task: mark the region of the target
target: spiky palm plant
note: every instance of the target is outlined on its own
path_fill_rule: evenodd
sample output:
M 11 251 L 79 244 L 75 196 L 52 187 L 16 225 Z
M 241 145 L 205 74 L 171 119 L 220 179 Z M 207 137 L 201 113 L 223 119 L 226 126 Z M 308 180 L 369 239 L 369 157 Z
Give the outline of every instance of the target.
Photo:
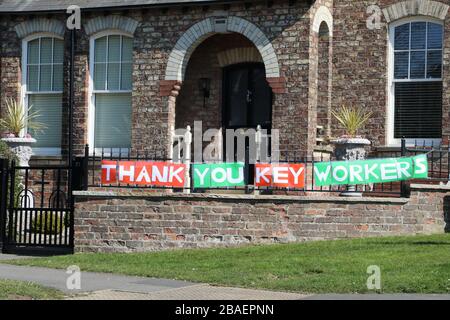
M 367 111 L 363 108 L 342 106 L 340 109 L 331 111 L 332 115 L 335 117 L 345 130 L 348 136 L 352 137 L 356 137 L 358 130 L 362 128 L 367 122 L 373 114 L 373 112 Z
M 32 106 L 28 107 L 28 112 L 25 112 L 25 109 L 22 104 L 13 99 L 10 98 L 6 100 L 6 106 L 4 114 L 0 120 L 0 127 L 1 131 L 12 134 L 16 137 L 19 137 L 22 131 L 26 129 L 31 130 L 35 132 L 41 132 L 47 127 L 42 123 L 35 120 L 39 117 L 39 113 L 36 111 L 32 111 Z

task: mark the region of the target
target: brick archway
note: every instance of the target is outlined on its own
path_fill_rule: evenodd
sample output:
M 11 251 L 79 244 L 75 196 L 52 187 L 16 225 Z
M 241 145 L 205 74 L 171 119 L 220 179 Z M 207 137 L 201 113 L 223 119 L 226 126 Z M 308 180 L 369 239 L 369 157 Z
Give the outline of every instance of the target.
M 231 16 L 229 17 L 214 17 L 205 19 L 195 24 L 186 31 L 177 42 L 169 56 L 164 79 L 161 83 L 161 95 L 166 96 L 170 95 L 174 85 L 181 83 L 184 79 L 187 65 L 192 54 L 199 44 L 214 34 L 233 32 L 241 34 L 251 41 L 259 52 L 266 69 L 266 76 L 275 93 L 284 93 L 284 83 L 280 77 L 280 70 L 277 57 L 274 49 L 270 41 L 262 31 L 254 24 L 244 19 L 237 17 Z

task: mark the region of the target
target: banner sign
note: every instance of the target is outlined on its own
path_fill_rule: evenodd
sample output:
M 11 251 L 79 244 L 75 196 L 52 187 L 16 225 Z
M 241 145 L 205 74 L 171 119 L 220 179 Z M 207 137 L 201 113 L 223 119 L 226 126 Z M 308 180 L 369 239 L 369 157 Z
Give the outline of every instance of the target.
M 234 187 L 241 187 L 245 186 L 244 173 L 244 163 L 223 163 L 219 164 L 193 164 L 193 180 L 194 188 L 211 188 Z
M 183 188 L 185 185 L 185 174 L 186 166 L 183 164 L 176 164 L 168 162 L 129 161 L 112 161 L 102 160 L 102 170 L 101 181 L 104 185 L 120 183 L 121 184 L 141 185 L 150 186 L 159 186 L 179 188 Z
M 407 158 L 394 158 L 369 160 L 351 161 L 331 162 L 315 163 L 314 168 L 314 183 L 316 187 L 336 185 L 355 185 L 377 183 L 383 183 L 408 180 L 409 179 L 428 178 L 428 168 L 427 155 L 423 154 L 418 156 Z
M 301 189 L 305 187 L 305 164 L 255 164 L 255 187 L 268 187 L 291 188 L 296 188 Z
M 384 183 L 414 179 L 428 178 L 428 167 L 427 154 L 406 158 L 396 158 L 350 161 L 323 162 L 314 164 L 314 186 L 319 187 L 335 185 L 356 185 L 378 183 Z M 185 187 L 186 171 L 186 165 L 167 162 L 131 161 L 118 161 L 102 160 L 101 184 L 106 185 L 118 184 L 127 185 L 158 186 L 180 188 Z M 218 164 L 192 164 L 193 188 L 216 188 L 245 187 L 244 168 L 244 163 L 222 163 Z M 267 187 L 305 189 L 305 178 L 306 164 L 255 164 L 255 187 Z

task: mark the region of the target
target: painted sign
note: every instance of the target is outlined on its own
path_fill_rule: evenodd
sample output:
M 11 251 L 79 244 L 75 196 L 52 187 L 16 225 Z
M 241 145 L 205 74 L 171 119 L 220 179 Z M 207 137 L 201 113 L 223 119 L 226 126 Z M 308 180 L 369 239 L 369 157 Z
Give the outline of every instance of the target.
M 395 158 L 353 161 L 330 162 L 316 163 L 314 166 L 314 183 L 316 187 L 335 185 L 357 185 L 375 183 L 383 183 L 408 180 L 411 179 L 424 178 L 428 178 L 428 169 L 427 154 L 417 156 L 408 158 Z
M 112 161 L 102 160 L 102 184 L 106 185 L 119 183 L 122 184 L 171 187 L 180 188 L 185 187 L 185 174 L 186 166 L 183 164 L 176 164 L 168 162 L 129 161 Z
M 267 187 L 290 188 L 296 188 L 301 189 L 305 187 L 305 164 L 255 164 L 255 187 Z
M 240 187 L 245 186 L 244 173 L 244 163 L 222 163 L 218 164 L 193 164 L 193 180 L 194 188 L 213 188 L 236 187 Z

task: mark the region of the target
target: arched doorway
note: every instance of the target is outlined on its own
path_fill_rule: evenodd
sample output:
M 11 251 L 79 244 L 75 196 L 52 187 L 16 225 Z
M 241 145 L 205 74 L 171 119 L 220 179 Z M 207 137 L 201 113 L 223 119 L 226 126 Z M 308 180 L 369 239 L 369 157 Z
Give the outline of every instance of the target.
M 220 137 L 225 148 L 225 136 L 227 129 L 256 129 L 258 125 L 270 132 L 272 125 L 272 90 L 266 78 L 266 68 L 260 55 L 254 44 L 245 37 L 236 33 L 214 35 L 200 43 L 191 55 L 186 67 L 185 77 L 175 103 L 175 128 L 184 128 L 189 125 L 195 130 L 201 130 L 202 134 L 211 129 L 221 129 Z M 208 145 L 210 141 L 203 142 L 203 149 Z M 206 81 L 208 85 L 203 89 L 202 81 Z M 223 149 L 223 159 L 226 154 Z

